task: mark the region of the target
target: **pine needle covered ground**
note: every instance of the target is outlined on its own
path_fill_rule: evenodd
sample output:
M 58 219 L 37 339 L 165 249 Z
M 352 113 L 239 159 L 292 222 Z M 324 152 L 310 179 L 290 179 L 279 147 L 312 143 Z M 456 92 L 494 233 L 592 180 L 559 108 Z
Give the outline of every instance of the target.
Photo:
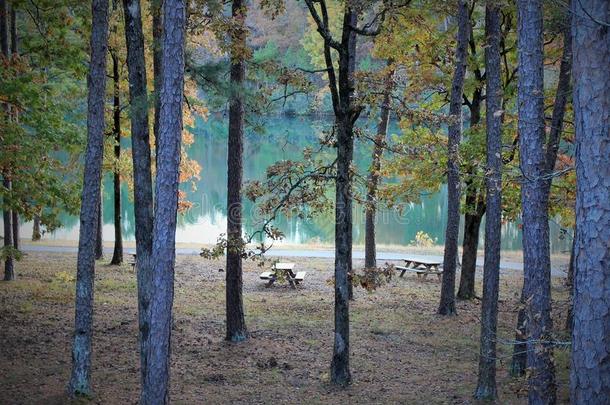
M 458 317 L 442 318 L 436 315 L 440 285 L 435 277 L 421 281 L 414 275 L 396 278 L 372 293 L 356 288 L 356 299 L 351 305 L 351 364 L 353 384 L 345 390 L 334 389 L 327 380 L 332 351 L 333 319 L 332 259 L 294 258 L 298 270 L 308 272 L 302 287 L 294 291 L 281 282 L 267 289 L 257 275 L 263 270 L 250 261 L 244 263 L 244 291 L 246 318 L 251 337 L 246 343 L 232 344 L 224 341 L 224 280 L 224 261 L 207 261 L 195 256 L 179 256 L 177 260 L 173 331 L 171 398 L 176 403 L 431 403 L 448 404 L 473 403 L 472 396 L 476 383 L 480 309 L 478 301 L 458 302 Z M 0 403 L 48 404 L 68 402 L 64 393 L 70 370 L 70 351 L 73 328 L 76 256 L 71 254 L 30 253 L 16 265 L 17 281 L 0 284 Z M 94 403 L 136 403 L 139 395 L 136 282 L 134 272 L 129 264 L 118 267 L 99 262 L 96 267 L 93 362 Z M 500 403 L 527 403 L 524 380 L 509 378 L 508 373 L 521 280 L 520 272 L 502 273 L 499 309 L 499 377 Z M 562 279 L 554 278 L 553 283 L 555 325 L 558 339 L 563 341 L 567 292 Z M 556 351 L 560 402 L 567 402 L 567 378 L 568 356 L 565 348 Z

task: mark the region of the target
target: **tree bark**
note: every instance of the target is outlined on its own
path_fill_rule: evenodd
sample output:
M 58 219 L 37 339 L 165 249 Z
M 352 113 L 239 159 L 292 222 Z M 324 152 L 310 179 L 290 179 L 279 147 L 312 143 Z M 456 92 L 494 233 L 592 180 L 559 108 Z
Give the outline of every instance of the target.
M 40 220 L 40 216 L 36 215 L 35 215 L 33 219 L 33 226 L 32 241 L 39 241 L 41 238 Z
M 9 38 L 8 15 L 8 3 L 4 0 L 0 0 L 0 45 L 4 58 L 9 58 Z M 4 247 L 12 247 L 13 243 L 12 238 L 12 212 L 5 202 L 3 209 L 4 233 Z M 5 260 L 5 265 L 4 280 L 7 281 L 14 280 L 14 265 L 12 256 L 8 256 Z M 10 178 L 7 173 L 3 173 L 3 187 L 8 191 L 12 188 Z
M 319 1 L 320 13 L 316 9 L 314 0 L 304 0 L 318 27 L 318 31 L 322 37 L 324 45 L 324 55 L 335 120 L 337 157 L 335 220 L 335 328 L 333 354 L 330 373 L 331 383 L 345 387 L 351 382 L 351 376 L 349 365 L 349 307 L 350 285 L 349 278 L 352 268 L 352 222 L 351 165 L 353 157 L 353 129 L 362 108 L 353 104 L 355 85 L 354 76 L 356 64 L 356 26 L 358 19 L 357 10 L 348 2 L 344 8 L 341 41 L 337 42 L 331 36 L 329 28 L 329 17 L 324 0 Z M 338 81 L 332 57 L 331 47 L 336 49 L 339 57 L 339 68 Z
M 119 265 L 123 263 L 122 225 L 121 204 L 120 173 L 118 169 L 118 163 L 121 153 L 121 117 L 120 94 L 119 84 L 120 78 L 119 66 L 117 58 L 115 54 L 111 51 L 111 57 L 113 65 L 113 124 L 114 146 L 114 156 L 117 162 L 113 175 L 114 218 L 114 231 L 115 235 L 113 255 L 110 264 L 115 265 Z
M 243 89 L 245 77 L 245 65 L 243 51 L 246 45 L 246 30 L 245 26 L 246 12 L 246 4 L 241 0 L 232 0 L 232 12 L 233 22 L 236 26 L 232 37 L 231 66 L 230 76 L 233 90 L 231 95 L 229 113 L 228 152 L 227 214 L 227 243 L 226 266 L 226 341 L 241 342 L 247 338 L 247 330 L 245 322 L 242 293 L 242 210 L 243 145 L 244 129 L 244 96 Z
M 501 30 L 501 19 L 499 6 L 492 0 L 488 0 L 486 6 L 485 28 L 486 34 L 485 64 L 486 68 L 486 133 L 487 137 L 486 148 L 487 163 L 486 168 L 486 200 L 487 214 L 485 228 L 485 246 L 483 288 L 483 296 L 481 308 L 480 354 L 479 359 L 478 382 L 474 397 L 478 399 L 492 400 L 497 398 L 496 375 L 496 350 L 499 284 L 501 236 L 502 202 L 502 89 L 500 52 Z
M 100 260 L 103 259 L 103 199 L 102 190 L 100 189 L 100 195 L 99 197 L 96 232 L 95 257 L 96 260 Z M 101 189 L 101 179 L 100 181 L 100 187 Z
M 20 225 L 19 220 L 19 216 L 17 212 L 13 210 L 12 213 L 12 223 L 11 221 L 12 229 L 12 233 L 13 245 L 15 249 L 19 250 L 20 246 L 20 236 L 19 227 Z
M 108 0 L 92 0 L 92 27 L 90 43 L 91 53 L 88 80 L 88 104 L 87 127 L 88 139 L 85 157 L 85 167 L 81 205 L 75 303 L 75 328 L 72 352 L 72 368 L 68 391 L 70 395 L 90 395 L 91 391 L 90 373 L 91 369 L 91 348 L 93 305 L 93 292 L 96 237 L 100 195 L 102 157 L 103 159 L 104 116 L 104 105 L 106 78 L 106 60 L 108 41 Z
M 145 379 L 147 374 L 148 348 L 150 325 L 150 304 L 152 289 L 152 270 L 153 222 L 153 203 L 150 142 L 148 119 L 147 84 L 141 9 L 139 0 L 123 0 L 125 20 L 125 31 L 127 50 L 127 63 L 128 71 L 132 149 L 132 161 L 134 173 L 134 201 L 137 279 L 138 289 L 138 304 L 140 355 L 140 374 L 142 390 L 141 394 L 144 395 Z M 140 401 L 145 403 L 142 396 Z
M 572 243 L 566 282 L 566 286 L 569 290 L 568 307 L 565 326 L 565 330 L 572 333 L 573 329 L 573 315 L 574 293 L 575 260 L 576 238 L 576 229 L 574 229 L 574 235 Z
M 576 203 L 576 249 L 574 299 L 574 323 L 572 337 L 572 345 L 570 389 L 571 401 L 576 404 L 607 404 L 610 397 L 610 195 L 610 75 L 607 68 L 610 64 L 610 3 L 605 0 L 580 0 L 572 3 L 574 66 L 574 103 L 576 138 L 576 176 L 577 180 Z
M 12 215 L 11 210 L 5 207 L 3 212 L 4 230 L 4 248 L 13 248 L 12 231 Z M 4 281 L 11 281 L 15 279 L 14 268 L 14 258 L 10 255 L 5 258 Z M 7 190 L 11 190 L 11 182 L 4 177 L 3 185 Z
M 466 172 L 464 177 L 466 178 L 465 201 L 467 208 L 464 220 L 464 232 L 462 250 L 462 261 L 460 275 L 460 283 L 457 295 L 458 299 L 468 300 L 475 297 L 476 264 L 477 260 L 480 230 L 480 226 L 485 210 L 485 203 L 482 190 L 477 187 L 475 187 L 471 178 L 476 175 L 474 167 L 469 167 Z M 468 106 L 470 111 L 470 119 L 469 126 L 472 127 L 480 123 L 483 98 L 482 85 L 484 77 L 479 68 L 475 67 L 473 73 L 480 86 L 475 87 L 472 94 L 472 100 Z M 469 42 L 469 47 L 473 58 L 477 58 L 476 49 L 476 43 L 472 33 L 472 26 L 471 28 Z
M 17 41 L 16 12 L 14 6 L 10 6 L 10 53 L 15 56 L 18 52 Z M 12 210 L 12 239 L 14 248 L 18 250 L 20 246 L 20 235 L 19 228 L 20 224 L 19 219 L 19 214 L 14 210 Z M 13 119 L 18 122 L 18 112 L 13 111 Z
M 463 91 L 467 59 L 467 49 L 470 31 L 470 23 L 468 5 L 466 0 L 458 0 L 458 28 L 456 50 L 456 64 L 452 84 L 450 100 L 450 115 L 452 119 L 448 133 L 448 161 L 447 165 L 448 209 L 448 216 L 446 228 L 441 294 L 438 313 L 442 315 L 456 315 L 455 298 L 455 287 L 456 267 L 458 256 L 458 240 L 460 217 L 460 179 L 458 157 L 462 128 L 462 107 Z
M 546 147 L 546 159 L 547 169 L 550 173 L 554 170 L 557 158 L 559 146 L 563 129 L 565 112 L 568 101 L 571 95 L 572 52 L 572 44 L 571 21 L 569 13 L 563 31 L 563 48 L 559 74 L 551 121 L 551 125 Z M 549 194 L 552 183 L 552 177 L 546 182 L 545 189 Z
M 354 79 L 356 51 L 356 32 L 350 27 L 355 27 L 358 19 L 356 10 L 347 3 L 344 14 L 341 47 L 342 51 L 339 58 L 338 105 L 336 117 L 337 131 L 337 158 L 335 224 L 335 328 L 333 354 L 331 365 L 331 380 L 335 385 L 346 386 L 351 382 L 351 375 L 349 365 L 349 287 L 350 283 L 349 276 L 352 271 L 352 203 L 351 184 L 352 180 L 351 167 L 353 156 L 353 127 L 359 113 L 354 110 L 353 99 L 355 84 Z
M 475 212 L 469 212 L 465 213 L 462 259 L 460 283 L 457 295 L 457 299 L 468 300 L 475 297 L 475 288 L 476 266 L 481 222 L 486 209 L 484 201 L 480 201 L 482 198 L 478 190 L 472 186 L 467 186 L 466 197 L 466 205 L 470 207 L 475 206 Z
M 380 180 L 381 160 L 386 141 L 391 108 L 391 94 L 393 87 L 393 79 L 394 71 L 392 67 L 392 61 L 388 59 L 388 71 L 385 82 L 383 98 L 380 110 L 380 116 L 377 128 L 377 133 L 374 139 L 374 143 L 371 164 L 368 179 L 368 186 L 366 198 L 365 217 L 365 268 L 376 268 L 376 252 L 375 219 L 377 207 L 377 192 Z
M 142 404 L 169 404 L 169 385 L 173 296 L 174 284 L 175 237 L 178 195 L 181 135 L 182 129 L 182 103 L 183 99 L 185 32 L 186 20 L 184 0 L 166 0 L 164 8 L 163 39 L 163 65 L 159 125 L 159 136 L 158 165 L 155 194 L 155 207 L 153 243 L 153 264 L 152 285 L 154 286 L 150 304 L 150 344 L 151 350 L 147 350 L 147 366 L 141 400 Z
M 16 11 L 14 7 L 11 7 L 10 13 L 11 29 L 10 27 L 11 36 L 10 40 L 11 42 L 10 47 L 11 45 L 11 53 L 13 54 L 17 54 L 18 52 L 18 39 L 17 34 L 16 15 Z
M 8 22 L 9 14 L 9 9 L 8 4 L 6 0 L 0 0 L 0 47 L 3 55 L 6 59 L 10 56 L 9 41 L 9 20 Z
M 154 96 L 154 112 L 153 133 L 155 141 L 155 151 L 158 151 L 158 131 L 159 121 L 160 101 L 161 83 L 162 61 L 162 50 L 163 16 L 162 12 L 163 8 L 163 0 L 153 0 L 152 3 L 153 33 L 153 74 Z M 154 161 L 158 164 L 157 160 Z
M 523 175 L 521 191 L 523 231 L 524 275 L 524 297 L 527 362 L 529 391 L 528 392 L 529 402 L 537 404 L 554 403 L 556 398 L 555 375 L 550 335 L 552 331 L 551 306 L 549 226 L 548 221 L 548 195 L 545 191 L 545 177 L 548 173 L 544 148 L 545 134 L 543 73 L 543 17 L 541 0 L 518 0 L 518 55 L 519 61 L 518 102 L 521 168 Z
M 551 173 L 554 169 L 563 127 L 566 106 L 570 95 L 571 89 L 572 52 L 571 35 L 571 26 L 569 12 L 567 18 L 563 32 L 563 49 L 556 94 L 555 98 L 551 121 L 551 126 L 546 146 L 546 153 L 545 157 L 547 170 Z M 517 332 L 516 341 L 520 343 L 515 344 L 511 367 L 511 375 L 516 376 L 524 374 L 526 369 L 525 326 L 521 323 L 525 321 L 524 306 L 525 299 L 522 290 L 520 314 L 518 316 Z M 548 178 L 544 184 L 544 193 L 549 194 L 552 183 L 552 178 Z

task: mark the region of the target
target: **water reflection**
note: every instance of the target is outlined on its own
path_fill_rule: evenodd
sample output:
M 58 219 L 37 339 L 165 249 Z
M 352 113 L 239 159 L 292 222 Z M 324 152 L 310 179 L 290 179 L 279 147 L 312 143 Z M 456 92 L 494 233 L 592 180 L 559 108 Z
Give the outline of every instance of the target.
M 221 233 L 225 232 L 226 216 L 227 119 L 220 115 L 212 115 L 208 121 L 198 120 L 194 129 L 195 142 L 188 151 L 189 156 L 199 162 L 202 168 L 201 178 L 196 184 L 196 190 L 192 190 L 190 185 L 181 185 L 194 207 L 179 217 L 176 239 L 179 243 L 213 243 Z M 262 179 L 268 166 L 281 159 L 300 159 L 304 147 L 313 145 L 321 133 L 329 127 L 331 119 L 313 119 L 309 117 L 265 117 L 264 133 L 247 131 L 244 153 L 244 179 Z M 380 245 L 406 245 L 412 241 L 418 231 L 424 231 L 439 244 L 443 244 L 446 218 L 446 188 L 442 187 L 439 192 L 423 196 L 420 203 L 409 204 L 403 212 L 386 209 L 380 210 L 377 217 L 377 240 Z M 285 234 L 287 242 L 296 244 L 317 243 L 332 243 L 334 236 L 334 211 L 328 210 L 309 220 L 280 217 L 276 224 Z M 113 240 L 113 208 L 111 179 L 109 175 L 104 179 L 103 215 L 105 240 Z M 521 249 L 521 233 L 516 223 L 507 223 L 502 226 L 502 248 L 508 250 Z M 134 219 L 132 201 L 123 185 L 123 219 L 124 237 L 128 240 L 134 240 Z M 55 232 L 51 238 L 74 240 L 78 239 L 78 218 L 63 216 L 65 227 Z M 360 169 L 365 170 L 370 163 L 371 144 L 357 141 L 355 146 L 354 161 Z M 251 202 L 244 201 L 244 228 L 249 234 L 259 228 L 260 218 Z M 354 244 L 364 244 L 364 209 L 357 205 L 354 210 Z M 560 228 L 551 222 L 551 252 L 567 251 L 570 242 L 560 238 Z M 396 133 L 399 127 L 393 122 L 389 132 Z

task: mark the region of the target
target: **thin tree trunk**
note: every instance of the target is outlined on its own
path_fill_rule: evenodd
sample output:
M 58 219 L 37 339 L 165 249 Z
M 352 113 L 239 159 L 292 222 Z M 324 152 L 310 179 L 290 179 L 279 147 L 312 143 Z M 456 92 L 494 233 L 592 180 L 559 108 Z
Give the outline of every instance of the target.
M 576 229 L 577 233 L 574 287 L 574 319 L 570 375 L 570 390 L 571 402 L 575 404 L 607 404 L 610 397 L 610 200 L 609 192 L 610 162 L 610 75 L 607 68 L 610 64 L 610 3 L 606 0 L 575 0 L 572 7 L 574 64 L 574 102 L 576 141 Z
M 233 91 L 231 95 L 229 115 L 228 152 L 227 214 L 227 243 L 226 266 L 226 340 L 235 342 L 244 341 L 247 337 L 247 330 L 245 322 L 242 293 L 242 208 L 243 147 L 244 127 L 244 96 L 243 89 L 245 77 L 245 63 L 243 59 L 243 50 L 246 45 L 246 32 L 245 28 L 246 10 L 246 4 L 240 0 L 232 0 L 232 12 L 233 22 L 236 26 L 232 37 L 231 68 L 231 80 Z
M 483 191 L 476 187 L 473 183 L 472 177 L 476 175 L 474 167 L 470 166 L 465 173 L 466 185 L 465 193 L 466 191 L 465 201 L 467 209 L 464 220 L 464 232 L 462 250 L 462 261 L 460 275 L 460 282 L 457 297 L 459 299 L 468 300 L 475 297 L 476 264 L 477 260 L 480 230 L 480 226 L 485 210 L 485 202 L 483 196 Z M 482 85 L 485 78 L 478 67 L 474 68 L 474 75 L 480 85 L 473 90 L 471 103 L 468 105 L 470 112 L 470 120 L 469 124 L 470 128 L 474 127 L 480 123 L 483 98 Z M 477 58 L 475 37 L 473 39 L 472 26 L 470 28 L 469 47 L 473 58 Z
M 576 229 L 574 229 L 574 234 L 572 243 L 570 256 L 567 276 L 566 285 L 569 291 L 568 306 L 567 316 L 566 317 L 565 330 L 572 333 L 573 329 L 573 315 L 574 293 L 575 260 L 576 238 Z
M 10 6 L 10 38 L 11 46 L 10 51 L 12 55 L 18 55 L 17 39 L 16 12 L 14 6 Z M 12 212 L 12 234 L 13 244 L 14 248 L 18 250 L 20 246 L 20 238 L 19 225 L 20 227 L 19 217 L 18 213 L 14 210 Z M 13 110 L 13 118 L 17 123 L 18 119 L 18 112 Z
M 72 368 L 68 391 L 72 395 L 91 395 L 91 351 L 93 304 L 93 292 L 96 238 L 97 234 L 101 181 L 101 170 L 103 154 L 104 122 L 104 103 L 106 79 L 106 60 L 108 41 L 108 0 L 92 0 L 92 27 L 90 44 L 91 52 L 88 81 L 88 105 L 87 128 L 88 138 L 85 159 L 85 165 L 80 220 L 75 303 L 75 328 L 72 352 Z
M 476 399 L 494 400 L 497 396 L 496 377 L 496 341 L 498 310 L 499 280 L 501 236 L 502 199 L 502 103 L 501 60 L 500 62 L 501 20 L 499 6 L 492 0 L 488 0 L 486 7 L 485 29 L 487 46 L 485 52 L 486 80 L 486 130 L 487 138 L 486 147 L 487 151 L 486 182 L 487 214 L 485 228 L 485 248 L 482 304 L 481 309 L 481 325 L 479 366 L 477 387 L 474 395 Z
M 10 56 L 9 41 L 9 23 L 8 19 L 9 15 L 9 9 L 8 4 L 6 0 L 0 0 L 0 47 L 3 55 L 6 59 Z
M 510 373 L 513 377 L 523 376 L 526 371 L 527 354 L 525 322 L 526 321 L 525 304 L 525 293 L 525 284 L 523 285 L 520 297 L 515 340 L 511 362 Z
M 480 230 L 480 226 L 486 207 L 483 201 L 476 201 L 482 198 L 477 189 L 472 186 L 467 186 L 466 205 L 475 207 L 475 212 L 469 212 L 465 213 L 463 244 L 461 272 L 459 289 L 456 297 L 463 300 L 468 300 L 475 297 L 475 288 L 476 266 L 478 250 Z
M 121 265 L 123 261 L 122 227 L 121 204 L 120 175 L 118 162 L 121 154 L 121 120 L 120 91 L 119 86 L 120 77 L 118 60 L 115 54 L 111 51 L 111 57 L 113 65 L 113 119 L 114 149 L 114 156 L 116 160 L 116 164 L 113 176 L 114 217 L 114 230 L 115 235 L 113 255 L 110 264 L 115 265 Z
M 375 219 L 377 207 L 377 192 L 380 180 L 381 160 L 386 141 L 391 108 L 391 94 L 393 87 L 393 80 L 394 70 L 391 66 L 393 61 L 388 60 L 388 71 L 385 82 L 383 98 L 380 110 L 380 116 L 377 128 L 377 133 L 374 139 L 374 144 L 370 169 L 368 177 L 368 186 L 366 198 L 365 219 L 365 268 L 376 268 L 376 252 Z
M 20 237 L 19 226 L 20 226 L 18 213 L 16 211 L 12 211 L 12 219 L 11 223 L 12 227 L 12 234 L 13 244 L 14 248 L 18 250 L 20 247 Z
M 571 89 L 572 52 L 571 35 L 571 27 L 570 18 L 568 14 L 563 31 L 563 49 L 556 94 L 554 102 L 550 131 L 546 147 L 546 167 L 549 172 L 553 172 L 555 165 L 563 126 L 566 107 L 570 95 Z M 516 342 L 520 342 L 515 345 L 511 365 L 511 374 L 514 376 L 519 376 L 525 373 L 526 365 L 525 328 L 523 324 L 526 319 L 524 312 L 525 311 L 523 289 L 521 299 L 521 306 L 518 318 Z M 552 182 L 552 178 L 548 178 L 545 183 L 543 191 L 547 194 L 547 200 L 550 192 Z
M 153 54 L 154 96 L 154 114 L 153 131 L 155 142 L 155 151 L 157 151 L 158 143 L 158 130 L 159 122 L 160 100 L 161 85 L 162 59 L 162 52 L 163 16 L 162 12 L 163 8 L 163 0 L 153 0 L 152 5 L 153 31 Z
M 144 395 L 145 379 L 147 375 L 148 347 L 150 324 L 150 304 L 152 289 L 152 268 L 153 218 L 153 203 L 150 142 L 148 118 L 147 85 L 141 10 L 139 0 L 123 0 L 125 20 L 125 32 L 127 48 L 127 60 L 130 101 L 130 112 L 133 168 L 134 172 L 134 201 L 138 303 L 140 354 L 140 373 L 142 390 L 141 394 Z M 141 402 L 145 404 L 145 398 L 141 397 Z
M 564 118 L 568 101 L 571 95 L 572 52 L 572 40 L 571 21 L 569 13 L 565 13 L 568 14 L 563 31 L 563 49 L 558 81 L 551 120 L 551 126 L 546 147 L 546 162 L 548 171 L 553 171 L 556 163 L 564 122 Z M 553 179 L 549 179 L 546 183 L 546 192 L 549 192 Z
M 0 45 L 4 58 L 9 58 L 9 38 L 8 15 L 8 3 L 4 0 L 0 0 Z M 4 247 L 12 247 L 12 228 L 11 224 L 12 220 L 12 213 L 9 207 L 5 203 L 3 211 L 4 231 Z M 14 280 L 14 266 L 12 256 L 8 256 L 5 260 L 5 267 L 4 280 L 7 281 Z M 8 191 L 12 188 L 10 178 L 7 173 L 3 173 L 3 187 Z
M 455 304 L 455 288 L 456 266 L 458 258 L 458 240 L 460 217 L 460 181 L 458 157 L 462 128 L 462 100 L 467 58 L 467 51 L 470 29 L 470 25 L 468 5 L 466 0 L 458 0 L 458 29 L 455 60 L 456 64 L 452 84 L 450 100 L 450 114 L 452 121 L 449 126 L 448 141 L 447 185 L 448 189 L 448 216 L 446 229 L 441 294 L 438 313 L 442 315 L 457 315 Z
M 339 58 L 338 105 L 336 110 L 337 140 L 337 158 L 335 224 L 335 328 L 333 354 L 331 365 L 331 380 L 335 385 L 346 386 L 351 382 L 351 376 L 349 364 L 349 287 L 350 283 L 349 276 L 352 271 L 352 221 L 351 168 L 353 157 L 353 127 L 359 113 L 354 111 L 353 107 L 354 81 L 356 50 L 356 32 L 350 27 L 355 27 L 358 19 L 356 10 L 348 4 L 345 9 L 343 21 L 341 47 L 342 51 Z
M 11 210 L 5 208 L 3 212 L 4 230 L 4 248 L 13 248 L 12 231 L 12 215 Z M 14 261 L 12 256 L 8 255 L 5 260 L 4 281 L 11 281 L 15 279 L 14 268 Z M 5 178 L 3 181 L 3 187 L 10 191 L 11 188 L 11 182 Z
M 548 221 L 548 195 L 545 191 L 545 181 L 544 176 L 548 173 L 544 148 L 545 136 L 543 71 L 543 16 L 541 0 L 518 0 L 518 54 L 519 62 L 518 101 L 521 169 L 523 174 L 521 193 L 523 229 L 524 277 L 524 297 L 527 362 L 529 391 L 528 392 L 529 402 L 535 404 L 554 403 L 556 398 L 555 375 L 550 335 L 552 331 L 551 306 L 549 226 Z
M 351 168 L 353 156 L 353 127 L 361 112 L 361 107 L 355 106 L 353 101 L 355 86 L 354 76 L 356 63 L 356 24 L 358 19 L 357 10 L 348 2 L 344 10 L 341 41 L 337 42 L 331 36 L 329 29 L 329 18 L 325 0 L 318 1 L 320 12 L 318 12 L 313 0 L 305 0 L 307 6 L 318 27 L 324 43 L 324 55 L 335 120 L 337 158 L 335 220 L 335 326 L 333 356 L 331 364 L 330 377 L 332 383 L 341 386 L 347 386 L 351 380 L 349 364 L 349 297 L 350 285 L 349 278 L 352 268 L 352 219 Z M 339 68 L 338 81 L 332 57 L 331 46 L 339 51 Z
M 11 7 L 10 15 L 11 27 L 10 29 L 11 33 L 11 39 L 10 37 L 11 43 L 11 53 L 13 54 L 17 54 L 18 52 L 18 43 L 17 30 L 16 11 L 14 7 Z
M 97 260 L 103 259 L 103 199 L 102 190 L 100 190 L 99 204 L 98 211 L 96 231 L 95 258 Z
M 39 241 L 41 238 L 40 217 L 41 216 L 36 215 L 35 215 L 33 219 L 33 226 L 32 241 Z
M 185 4 L 184 0 L 166 0 L 164 8 L 163 59 L 161 102 L 159 121 L 159 136 L 158 165 L 155 195 L 155 208 L 153 246 L 153 268 L 152 283 L 154 287 L 150 305 L 150 346 L 155 350 L 148 350 L 146 375 L 141 400 L 142 404 L 169 404 L 169 386 L 173 295 L 174 285 L 175 237 L 178 197 L 181 134 L 182 130 L 182 109 L 184 74 L 185 24 L 186 26 Z

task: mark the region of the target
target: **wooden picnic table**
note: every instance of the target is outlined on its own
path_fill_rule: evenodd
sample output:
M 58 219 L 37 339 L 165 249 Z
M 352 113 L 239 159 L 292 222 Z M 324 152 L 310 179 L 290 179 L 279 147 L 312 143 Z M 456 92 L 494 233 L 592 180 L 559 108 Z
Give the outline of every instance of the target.
M 419 279 L 422 275 L 425 279 L 429 274 L 436 274 L 440 281 L 443 270 L 438 268 L 441 264 L 440 262 L 423 259 L 405 258 L 407 259 L 403 259 L 405 263 L 405 266 L 394 266 L 397 270 L 401 271 L 400 277 L 403 277 L 407 271 L 411 272 L 415 272 Z
M 294 290 L 298 284 L 305 278 L 306 272 L 294 272 L 295 263 L 283 262 L 278 263 L 274 264 L 271 271 L 262 273 L 259 277 L 264 280 L 268 280 L 266 287 L 272 286 L 276 280 L 281 279 L 279 280 L 286 279 Z

